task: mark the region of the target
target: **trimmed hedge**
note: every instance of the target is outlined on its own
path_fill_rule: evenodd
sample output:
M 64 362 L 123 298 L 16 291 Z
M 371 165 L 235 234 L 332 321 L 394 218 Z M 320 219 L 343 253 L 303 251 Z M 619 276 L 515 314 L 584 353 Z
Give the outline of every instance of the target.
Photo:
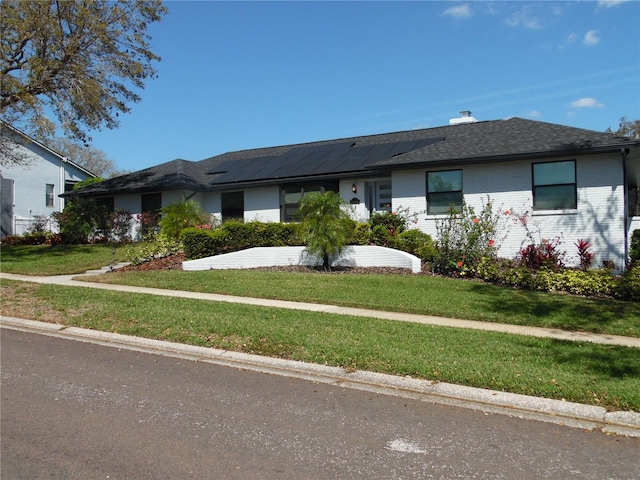
M 190 259 L 196 259 L 244 249 L 254 247 L 264 247 L 302 245 L 299 238 L 299 228 L 297 224 L 253 222 L 229 221 L 214 229 L 188 228 L 182 231 L 180 237 L 186 257 Z
M 187 259 L 196 259 L 203 258 L 221 253 L 227 244 L 227 233 L 221 229 L 209 230 L 192 227 L 183 230 L 180 235 L 180 239 Z

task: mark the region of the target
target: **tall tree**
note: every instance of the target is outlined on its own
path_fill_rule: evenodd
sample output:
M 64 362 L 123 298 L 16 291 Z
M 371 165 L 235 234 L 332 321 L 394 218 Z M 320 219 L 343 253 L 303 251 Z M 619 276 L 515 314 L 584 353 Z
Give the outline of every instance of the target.
M 115 163 L 106 156 L 105 152 L 89 146 L 83 146 L 73 142 L 68 139 L 58 137 L 46 143 L 48 147 L 68 158 L 70 160 L 100 177 L 109 178 L 122 174 L 123 172 L 118 170 Z
M 110 129 L 118 127 L 118 114 L 130 111 L 129 105 L 140 101 L 140 97 L 133 89 L 144 89 L 145 80 L 158 76 L 152 63 L 161 59 L 149 49 L 150 35 L 146 32 L 149 24 L 160 21 L 167 10 L 159 0 L 47 0 L 37 1 L 3 0 L 0 4 L 0 112 L 7 123 L 18 123 L 22 129 L 42 139 L 43 130 L 50 133 L 52 123 L 44 112 L 52 112 L 67 137 L 86 142 L 90 140 L 87 130 L 105 127 Z
M 618 129 L 614 131 L 609 127 L 606 131 L 606 133 L 612 133 L 617 135 L 630 137 L 640 139 L 640 120 L 628 120 L 625 116 L 621 117 Z

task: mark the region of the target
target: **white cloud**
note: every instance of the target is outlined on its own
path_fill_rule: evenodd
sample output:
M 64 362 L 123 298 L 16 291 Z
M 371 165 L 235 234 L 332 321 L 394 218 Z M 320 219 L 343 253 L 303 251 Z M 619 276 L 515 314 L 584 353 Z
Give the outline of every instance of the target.
M 470 6 L 467 4 L 463 4 L 447 9 L 441 14 L 458 18 L 467 18 L 471 16 L 472 12 Z
M 604 104 L 599 102 L 594 98 L 590 97 L 586 97 L 574 101 L 569 104 L 569 107 L 574 108 L 595 108 L 604 107 Z
M 597 44 L 600 43 L 600 38 L 595 30 L 589 30 L 585 35 L 583 41 L 584 44 L 588 46 L 592 46 Z
M 522 26 L 529 29 L 538 29 L 542 28 L 538 18 L 532 15 L 529 8 L 525 7 L 516 12 L 505 20 L 506 24 L 511 27 L 515 27 Z
M 526 112 L 526 116 L 527 116 L 530 118 L 540 118 L 542 117 L 542 113 L 540 111 L 536 110 L 531 110 Z
M 599 7 L 608 8 L 614 7 L 621 4 L 625 3 L 630 0 L 598 0 L 598 5 Z
M 578 37 L 578 35 L 574 33 L 570 33 L 562 44 L 558 45 L 561 50 L 569 45 L 573 44 L 577 41 Z

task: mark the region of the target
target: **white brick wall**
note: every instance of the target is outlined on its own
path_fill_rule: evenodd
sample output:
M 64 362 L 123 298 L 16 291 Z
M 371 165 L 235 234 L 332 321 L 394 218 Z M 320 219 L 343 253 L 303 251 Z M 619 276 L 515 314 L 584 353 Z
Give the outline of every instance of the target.
M 274 187 L 265 187 L 245 190 L 244 197 L 244 204 L 245 210 L 244 217 L 246 221 L 276 222 L 280 221 L 280 188 L 276 186 Z
M 526 216 L 529 230 L 535 241 L 559 237 L 561 241 L 560 250 L 567 251 L 566 264 L 576 265 L 579 261 L 574 243 L 579 239 L 588 240 L 592 245 L 591 252 L 596 254 L 594 265 L 601 265 L 603 260 L 613 260 L 617 267 L 624 266 L 624 204 L 622 168 L 619 156 L 613 155 L 608 157 L 594 156 L 577 158 L 578 209 L 565 211 L 532 211 L 532 199 L 531 160 L 524 161 L 463 166 L 463 186 L 466 203 L 480 212 L 488 194 L 494 206 L 494 212 L 510 211 L 510 215 L 504 215 L 504 219 L 501 237 L 506 236 L 501 244 L 500 256 L 512 258 L 529 242 L 527 231 L 515 218 L 514 213 Z M 426 169 L 393 172 L 393 209 L 409 208 L 411 213 L 418 213 L 417 227 L 437 238 L 436 221 L 444 216 L 426 215 Z
M 276 266 L 299 265 L 316 266 L 322 263 L 318 258 L 309 255 L 303 246 L 297 247 L 257 247 L 230 253 L 193 260 L 183 262 L 183 269 L 188 271 L 220 269 L 240 269 Z M 411 269 L 413 273 L 419 273 L 421 269 L 421 262 L 419 258 L 404 252 L 378 246 L 346 246 L 339 257 L 331 259 L 331 266 L 370 267 L 384 266 Z

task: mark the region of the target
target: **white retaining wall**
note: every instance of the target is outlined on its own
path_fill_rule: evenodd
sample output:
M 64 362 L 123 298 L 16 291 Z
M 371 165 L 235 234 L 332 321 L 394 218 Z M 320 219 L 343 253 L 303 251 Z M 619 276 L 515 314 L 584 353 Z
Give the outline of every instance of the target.
M 256 247 L 236 252 L 183 262 L 183 270 L 189 271 L 219 269 L 244 269 L 264 267 L 297 265 L 310 266 L 316 266 L 322 263 L 318 258 L 309 255 L 303 246 L 295 247 Z M 421 269 L 421 261 L 418 257 L 401 251 L 379 246 L 349 246 L 344 248 L 342 253 L 339 257 L 331 259 L 331 266 L 356 267 L 387 267 L 411 269 L 412 273 L 419 273 Z

